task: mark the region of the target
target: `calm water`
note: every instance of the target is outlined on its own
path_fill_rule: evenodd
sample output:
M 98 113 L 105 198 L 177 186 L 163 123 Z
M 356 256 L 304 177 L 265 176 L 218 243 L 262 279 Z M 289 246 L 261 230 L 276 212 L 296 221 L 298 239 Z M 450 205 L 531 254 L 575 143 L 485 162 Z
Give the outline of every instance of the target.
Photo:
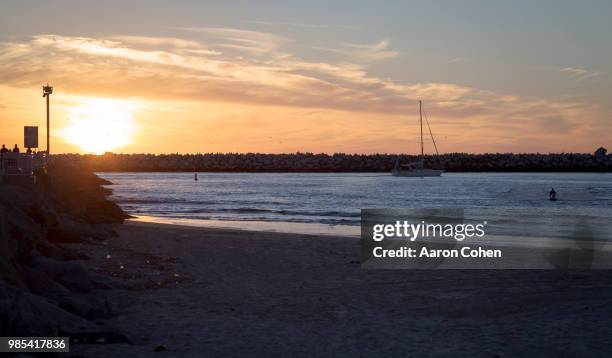
M 176 222 L 176 219 L 193 221 L 202 220 L 283 223 L 312 223 L 330 225 L 359 225 L 361 208 L 465 208 L 467 218 L 495 220 L 524 225 L 535 220 L 555 225 L 564 218 L 582 215 L 608 224 L 612 215 L 612 174 L 580 173 L 445 173 L 441 178 L 396 178 L 384 173 L 308 174 L 199 173 L 197 182 L 193 180 L 193 173 L 99 173 L 102 177 L 113 182 L 113 199 L 132 215 L 154 217 L 161 221 Z M 558 192 L 559 201 L 551 202 L 546 199 L 551 186 Z

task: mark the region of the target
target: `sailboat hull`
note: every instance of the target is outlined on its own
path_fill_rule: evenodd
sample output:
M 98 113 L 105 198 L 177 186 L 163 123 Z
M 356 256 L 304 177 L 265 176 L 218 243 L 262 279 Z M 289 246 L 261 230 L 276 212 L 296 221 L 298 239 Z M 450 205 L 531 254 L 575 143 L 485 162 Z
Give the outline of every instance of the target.
M 417 169 L 392 169 L 392 175 L 398 177 L 440 177 L 444 170 L 431 169 L 423 168 Z

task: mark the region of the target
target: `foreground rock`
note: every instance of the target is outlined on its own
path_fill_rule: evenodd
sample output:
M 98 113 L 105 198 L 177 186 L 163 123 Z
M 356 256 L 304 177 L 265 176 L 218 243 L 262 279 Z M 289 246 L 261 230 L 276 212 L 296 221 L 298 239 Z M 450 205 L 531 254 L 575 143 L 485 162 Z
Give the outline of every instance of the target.
M 36 183 L 0 184 L 0 336 L 46 336 L 67 335 L 84 340 L 108 338 L 112 340 L 126 341 L 121 333 L 106 328 L 102 331 L 92 320 L 109 317 L 112 309 L 101 287 L 80 262 L 87 257 L 59 244 L 69 242 L 104 241 L 116 236 L 112 225 L 122 223 L 128 216 L 115 204 L 107 199 L 111 191 L 101 186 L 109 183 L 78 167 L 53 162 L 46 172 L 36 173 Z

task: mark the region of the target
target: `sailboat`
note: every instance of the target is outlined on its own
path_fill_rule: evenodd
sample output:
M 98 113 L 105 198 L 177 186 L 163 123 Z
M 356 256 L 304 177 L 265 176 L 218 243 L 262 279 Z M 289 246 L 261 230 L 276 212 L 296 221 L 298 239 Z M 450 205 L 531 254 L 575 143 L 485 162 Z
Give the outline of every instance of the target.
M 392 171 L 392 176 L 403 177 L 434 177 L 441 176 L 443 170 L 438 169 L 428 168 L 425 165 L 425 161 L 423 139 L 423 117 L 422 102 L 420 99 L 419 102 L 420 135 L 420 146 L 421 152 L 419 161 L 417 162 L 406 164 L 400 164 L 399 157 L 397 159 L 394 167 Z M 434 137 L 428 122 L 427 122 L 432 140 L 436 149 L 436 153 L 438 155 Z

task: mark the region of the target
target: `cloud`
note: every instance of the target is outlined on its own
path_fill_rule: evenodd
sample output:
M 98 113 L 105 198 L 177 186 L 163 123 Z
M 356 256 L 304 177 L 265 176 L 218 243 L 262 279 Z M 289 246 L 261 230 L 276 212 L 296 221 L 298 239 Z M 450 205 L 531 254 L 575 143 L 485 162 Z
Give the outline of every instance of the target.
M 369 63 L 383 60 L 395 57 L 399 55 L 399 52 L 388 49 L 389 45 L 389 40 L 382 40 L 374 44 L 361 44 L 345 43 L 336 48 L 320 47 L 313 47 L 316 49 L 332 52 L 342 55 L 354 61 Z
M 327 29 L 331 28 L 344 29 L 355 29 L 355 26 L 336 24 L 312 24 L 304 23 L 282 22 L 258 21 L 252 21 L 252 23 L 261 25 L 270 26 L 285 26 L 301 28 L 314 29 Z
M 598 71 L 590 71 L 585 69 L 579 68 L 570 67 L 560 68 L 560 72 L 564 73 L 569 74 L 571 78 L 575 79 L 577 81 L 582 81 L 591 78 L 597 77 L 603 75 L 603 73 Z
M 465 62 L 465 58 L 461 57 L 456 57 L 448 61 L 449 64 L 456 63 L 460 63 Z
M 595 77 L 597 77 L 603 75 L 603 73 L 601 72 L 595 71 L 597 72 L 592 72 L 578 78 L 577 77 L 577 81 L 580 81 Z
M 588 71 L 580 68 L 566 67 L 559 70 L 562 72 L 568 73 L 574 76 L 581 76 L 587 73 L 588 73 Z
M 382 40 L 377 43 L 365 45 L 361 44 L 346 44 L 345 46 L 353 50 L 352 54 L 358 58 L 363 60 L 367 62 L 372 62 L 390 58 L 398 56 L 400 52 L 388 50 L 389 44 L 389 40 Z
M 162 49 L 169 50 L 183 50 L 183 51 L 201 55 L 220 55 L 221 52 L 212 50 L 204 47 L 202 44 L 196 41 L 170 37 L 156 37 L 134 36 L 114 36 L 109 38 L 110 40 L 114 40 L 129 46 L 137 47 L 141 49 L 154 50 L 158 50 Z
M 430 114 L 434 115 L 434 122 L 456 131 L 474 130 L 501 131 L 506 135 L 526 136 L 530 129 L 542 134 L 542 129 L 559 122 L 565 134 L 599 130 L 592 123 L 603 117 L 595 106 L 580 101 L 547 99 L 529 99 L 451 83 L 405 83 L 375 76 L 368 72 L 367 63 L 398 55 L 395 51 L 388 50 L 389 41 L 369 45 L 343 44 L 340 49 L 353 56 L 344 62 L 330 62 L 305 60 L 290 53 L 285 47 L 292 39 L 264 32 L 226 28 L 183 28 L 187 32 L 205 35 L 201 40 L 166 37 L 118 36 L 103 38 L 50 35 L 37 35 L 23 42 L 0 42 L 0 82 L 17 88 L 38 87 L 42 81 L 51 81 L 57 90 L 81 95 L 119 97 L 137 97 L 155 100 L 209 102 L 337 111 L 387 116 L 416 114 L 416 99 L 423 99 Z M 568 68 L 565 72 L 584 77 L 588 74 Z M 584 123 L 583 117 L 591 117 L 591 123 Z
M 246 52 L 250 54 L 268 54 L 276 51 L 290 40 L 284 37 L 265 32 L 261 32 L 257 31 L 229 28 L 197 27 L 185 27 L 176 29 L 190 32 L 194 32 L 207 35 L 218 41 L 216 45 L 226 48 Z M 284 56 L 283 53 L 278 55 Z

